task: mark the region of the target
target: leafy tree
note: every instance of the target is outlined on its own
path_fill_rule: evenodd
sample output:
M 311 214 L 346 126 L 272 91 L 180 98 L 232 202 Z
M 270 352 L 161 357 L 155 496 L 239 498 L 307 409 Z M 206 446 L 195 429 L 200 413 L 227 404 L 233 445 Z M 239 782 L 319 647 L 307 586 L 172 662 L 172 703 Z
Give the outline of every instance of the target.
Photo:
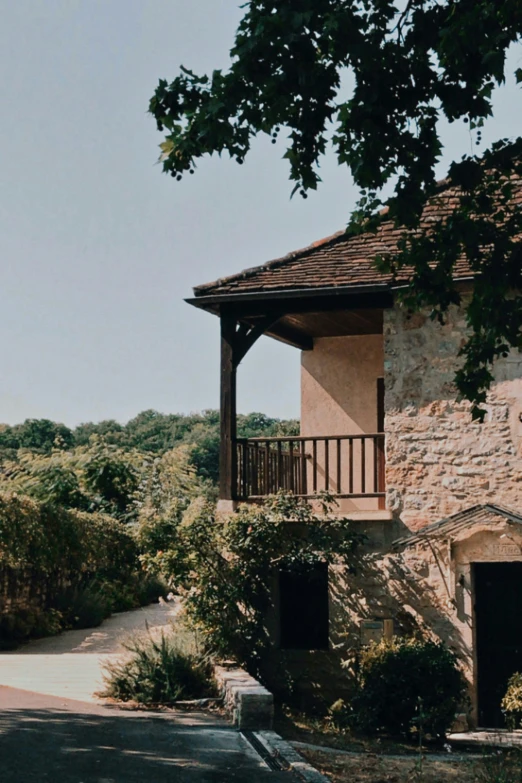
M 83 454 L 80 461 L 84 483 L 91 497 L 94 508 L 123 521 L 127 521 L 133 516 L 135 495 L 139 485 L 140 477 L 138 464 L 139 456 L 131 452 L 126 452 L 109 445 L 98 439 L 94 439 L 90 446 Z
M 153 410 L 143 411 L 125 425 L 109 420 L 98 424 L 88 423 L 81 424 L 72 432 L 76 445 L 87 445 L 92 434 L 100 436 L 106 444 L 114 445 L 126 450 L 135 450 L 158 454 L 162 454 L 183 444 L 192 445 L 191 460 L 201 477 L 217 482 L 219 470 L 219 443 L 220 439 L 219 418 L 219 411 L 210 409 L 202 412 L 188 415 L 172 414 L 163 414 Z M 260 412 L 238 416 L 238 434 L 242 437 L 249 437 L 294 434 L 299 433 L 299 422 L 295 420 L 281 420 L 268 417 Z M 11 442 L 9 434 L 3 438 L 0 430 L 0 451 L 4 445 L 6 450 Z
M 349 521 L 329 514 L 331 507 L 330 499 L 325 495 L 321 514 L 317 516 L 306 501 L 281 493 L 267 499 L 262 506 L 243 505 L 225 520 L 216 521 L 214 504 L 203 497 L 196 498 L 171 526 L 161 548 L 157 550 L 158 540 L 154 535 L 155 526 L 148 524 L 147 536 L 139 538 L 143 564 L 149 571 L 160 575 L 184 596 L 186 614 L 193 627 L 201 633 L 208 651 L 226 657 L 231 656 L 248 666 L 251 672 L 262 675 L 264 658 L 270 643 L 267 613 L 272 604 L 272 579 L 279 569 L 297 570 L 315 563 L 351 563 L 360 544 L 365 540 L 365 536 L 354 532 Z M 160 533 L 164 532 L 162 521 L 158 519 Z
M 23 423 L 12 428 L 6 427 L 0 438 L 2 445 L 8 445 L 12 448 L 25 448 L 44 453 L 49 453 L 54 447 L 67 448 L 73 444 L 73 432 L 63 424 L 54 422 L 47 419 L 26 419 Z
M 475 141 L 480 144 L 480 128 L 492 112 L 492 93 L 505 79 L 507 49 L 522 36 L 522 4 L 515 0 L 249 0 L 236 34 L 229 70 L 201 76 L 184 67 L 171 83 L 161 79 L 149 106 L 159 130 L 167 133 L 161 146 L 163 169 L 179 181 L 186 172 L 194 173 L 197 160 L 206 155 L 226 152 L 241 165 L 249 151 L 254 137 L 262 133 L 270 135 L 274 143 L 284 127 L 288 140 L 286 154 L 294 187 L 304 197 L 319 185 L 318 163 L 330 147 L 341 164 L 348 166 L 362 197 L 348 230 L 374 229 L 381 218 L 374 216 L 387 184 L 395 188 L 386 215 L 406 230 L 398 253 L 379 262 L 398 275 L 407 263 L 414 267 L 410 286 L 403 295 L 409 307 L 428 306 L 441 321 L 450 305 L 462 302 L 451 276 L 457 259 L 466 258 L 476 277 L 472 299 L 466 304 L 471 336 L 462 349 L 463 365 L 456 378 L 460 393 L 473 402 L 473 416 L 482 417 L 481 403 L 492 380 L 491 365 L 496 358 L 522 345 L 522 312 L 520 244 L 522 217 L 514 202 L 515 180 L 522 178 L 522 140 L 501 140 L 479 158 L 471 154 L 451 166 L 445 188 L 454 187 L 451 217 L 415 234 L 427 199 L 437 199 L 440 189 L 435 180 L 435 168 L 441 154 L 440 118 L 468 123 Z M 522 69 L 516 69 L 516 79 L 522 82 Z
M 22 450 L 17 459 L 2 463 L 0 474 L 0 488 L 4 491 L 16 491 L 47 503 L 68 508 L 105 513 L 121 521 L 130 521 L 136 510 L 136 495 L 143 467 L 143 460 L 137 452 L 118 449 L 93 436 L 89 446 L 67 451 L 55 449 L 49 454 L 43 454 L 36 451 Z
M 125 445 L 126 441 L 126 435 L 124 426 L 114 420 L 105 420 L 96 424 L 91 422 L 81 424 L 76 427 L 73 433 L 75 446 L 89 445 L 88 444 L 92 435 L 97 435 L 101 437 L 108 443 L 116 445 Z

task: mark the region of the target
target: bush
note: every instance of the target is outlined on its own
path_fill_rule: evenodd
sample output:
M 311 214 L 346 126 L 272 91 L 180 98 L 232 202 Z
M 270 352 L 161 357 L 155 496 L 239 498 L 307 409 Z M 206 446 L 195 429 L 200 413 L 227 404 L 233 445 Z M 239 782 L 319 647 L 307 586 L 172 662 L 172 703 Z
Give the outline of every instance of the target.
M 522 673 L 515 672 L 509 679 L 506 693 L 501 703 L 502 712 L 504 713 L 508 728 L 513 730 L 522 728 Z
M 87 513 L 41 502 L 11 493 L 0 493 L 0 590 L 9 597 L 12 608 L 9 615 L 0 611 L 0 634 L 4 645 L 34 637 L 56 633 L 64 627 L 95 627 L 113 611 L 136 607 L 156 588 L 143 584 L 148 578 L 139 565 L 137 545 L 131 531 L 120 522 L 100 513 Z M 32 605 L 28 610 L 20 608 L 28 603 Z
M 384 732 L 393 735 L 409 736 L 419 730 L 433 738 L 439 738 L 444 736 L 465 696 L 466 685 L 455 655 L 442 643 L 429 640 L 396 638 L 391 641 L 383 641 L 372 644 L 360 652 L 358 684 L 350 706 L 347 722 L 366 733 Z
M 177 518 L 152 516 L 142 522 L 139 540 L 143 553 L 140 558 L 145 568 L 164 577 L 171 587 L 184 598 L 185 613 L 192 626 L 203 638 L 206 650 L 218 658 L 232 658 L 248 669 L 251 674 L 268 682 L 265 661 L 272 642 L 267 618 L 272 605 L 274 575 L 282 569 L 295 570 L 318 563 L 351 563 L 363 536 L 353 531 L 350 521 L 327 515 L 329 505 L 328 498 L 324 498 L 324 513 L 318 516 L 306 501 L 284 493 L 265 499 L 264 505 L 241 505 L 238 510 L 223 521 L 217 520 L 215 506 L 205 498 L 197 498 Z
M 200 698 L 213 695 L 214 691 L 211 679 L 210 667 L 207 661 L 195 653 L 184 651 L 175 639 L 167 637 L 163 633 L 157 642 L 150 636 L 146 638 L 137 638 L 125 646 L 132 656 L 127 660 L 106 664 L 104 676 L 106 687 L 100 695 L 124 701 L 133 701 L 143 704 L 171 704 L 179 700 Z
M 56 601 L 56 605 L 62 616 L 62 626 L 66 629 L 83 629 L 99 626 L 110 613 L 110 608 L 107 601 L 102 592 L 94 584 L 88 584 L 83 586 L 74 586 L 64 591 Z
M 21 643 L 32 637 L 36 638 L 58 634 L 62 629 L 63 616 L 59 610 L 55 609 L 32 608 L 19 609 L 15 612 L 8 613 L 0 617 L 0 651 L 14 649 Z
M 6 569 L 29 570 L 42 578 L 53 577 L 56 581 L 73 580 L 79 575 L 98 573 L 110 578 L 121 578 L 138 568 L 137 547 L 129 530 L 119 522 L 106 515 L 95 513 L 90 514 L 47 503 L 43 503 L 11 493 L 0 493 L 0 567 Z
M 491 753 L 485 755 L 477 771 L 476 783 L 522 783 L 522 753 L 519 747 L 499 750 L 498 749 Z
M 109 614 L 131 610 L 141 606 L 145 606 L 157 601 L 159 597 L 168 593 L 168 588 L 164 581 L 158 577 L 139 570 L 124 580 L 99 580 L 95 581 L 96 589 L 106 602 Z

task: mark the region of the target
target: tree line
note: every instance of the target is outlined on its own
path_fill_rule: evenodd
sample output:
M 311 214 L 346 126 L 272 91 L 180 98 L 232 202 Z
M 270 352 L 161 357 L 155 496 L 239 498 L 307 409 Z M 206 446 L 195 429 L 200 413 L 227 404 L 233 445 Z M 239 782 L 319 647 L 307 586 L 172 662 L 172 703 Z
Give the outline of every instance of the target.
M 22 453 L 27 450 L 41 455 L 49 455 L 54 451 L 69 451 L 81 447 L 87 447 L 93 438 L 124 452 L 135 451 L 161 455 L 182 444 L 190 447 L 190 461 L 201 478 L 217 482 L 219 469 L 219 412 L 215 409 L 187 415 L 179 414 L 164 414 L 154 410 L 145 410 L 123 425 L 112 419 L 97 423 L 91 422 L 83 423 L 74 428 L 46 419 L 27 419 L 22 423 L 12 426 L 0 423 L 0 458 L 2 462 L 17 460 Z M 296 419 L 286 420 L 269 417 L 262 413 L 251 413 L 246 415 L 238 415 L 238 436 L 243 437 L 267 436 L 299 434 L 299 423 Z

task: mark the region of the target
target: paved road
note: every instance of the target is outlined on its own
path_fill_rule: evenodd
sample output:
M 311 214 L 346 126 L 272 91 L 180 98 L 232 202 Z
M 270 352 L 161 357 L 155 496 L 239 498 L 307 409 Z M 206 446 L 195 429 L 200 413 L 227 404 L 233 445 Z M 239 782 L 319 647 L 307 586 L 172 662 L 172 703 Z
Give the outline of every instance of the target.
M 160 783 L 268 783 L 291 782 L 294 776 L 289 773 L 270 771 L 243 736 L 223 719 L 202 713 L 154 713 L 136 712 L 100 704 L 93 695 L 101 683 L 101 666 L 104 660 L 122 654 L 122 642 L 132 633 L 167 626 L 176 614 L 176 606 L 164 604 L 117 615 L 104 622 L 100 628 L 88 631 L 70 631 L 56 637 L 35 641 L 14 652 L 0 654 L 0 783 Z
M 224 783 L 289 783 L 295 779 L 292 773 L 270 771 L 240 733 L 221 720 L 205 714 L 168 714 L 138 713 L 8 688 L 0 685 L 0 780 L 4 783 Z
M 133 633 L 146 632 L 147 627 L 154 632 L 160 632 L 162 628 L 168 628 L 175 617 L 179 607 L 175 604 L 165 603 L 154 605 L 115 615 L 104 622 L 100 627 L 93 629 L 69 631 L 54 637 L 36 640 L 12 652 L 0 654 L 0 684 L 40 693 L 86 701 L 96 701 L 93 695 L 102 686 L 102 667 L 104 662 L 124 652 L 123 644 Z

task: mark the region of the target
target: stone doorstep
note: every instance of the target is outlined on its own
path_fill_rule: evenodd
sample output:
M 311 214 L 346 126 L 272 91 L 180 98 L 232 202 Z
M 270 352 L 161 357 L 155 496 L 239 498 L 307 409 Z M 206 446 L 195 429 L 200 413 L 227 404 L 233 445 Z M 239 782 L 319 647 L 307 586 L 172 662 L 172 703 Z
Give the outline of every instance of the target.
M 522 730 L 510 731 L 506 729 L 476 729 L 464 732 L 457 732 L 449 734 L 447 738 L 448 742 L 455 747 L 479 747 L 483 746 L 500 747 L 522 747 Z
M 256 680 L 245 671 L 239 668 L 231 669 L 221 666 L 214 666 L 214 674 L 218 687 L 222 694 L 225 708 L 231 714 L 233 722 L 240 730 L 258 730 L 271 729 L 273 724 L 274 706 L 273 695 Z

